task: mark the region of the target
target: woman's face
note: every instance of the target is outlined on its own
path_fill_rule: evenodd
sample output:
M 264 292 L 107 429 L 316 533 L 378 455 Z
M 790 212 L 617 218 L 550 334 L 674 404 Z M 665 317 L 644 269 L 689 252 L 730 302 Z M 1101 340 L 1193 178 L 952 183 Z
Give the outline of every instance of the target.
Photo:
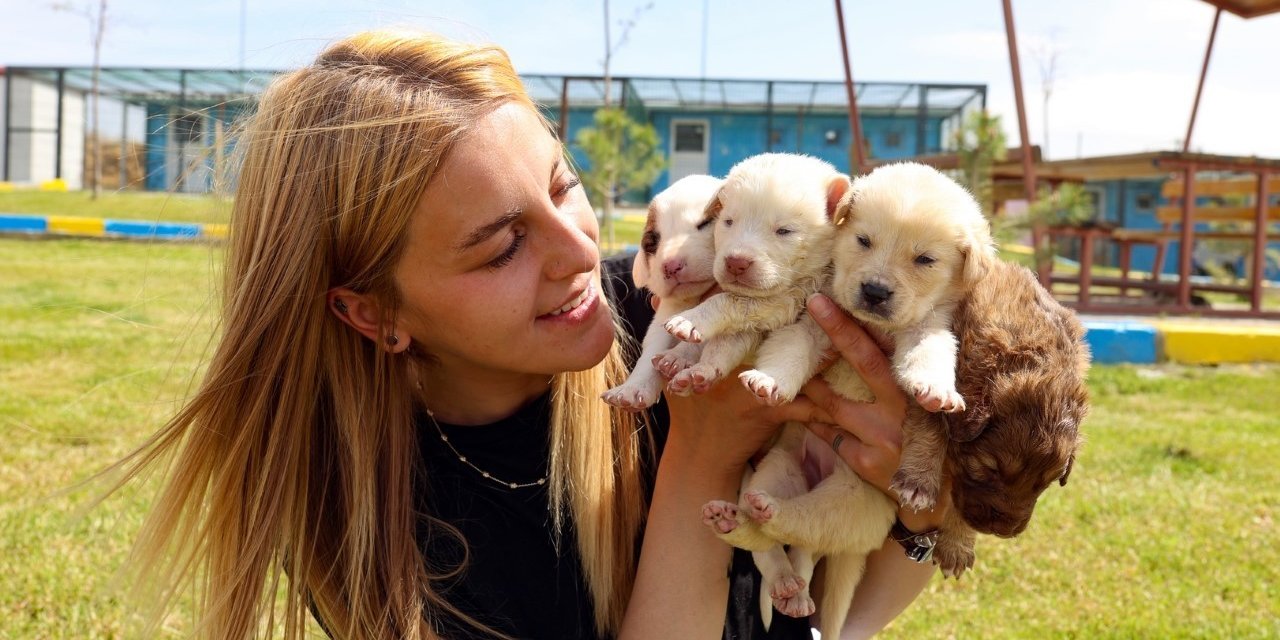
M 408 243 L 394 273 L 403 301 L 397 325 L 406 328 L 415 342 L 438 362 L 439 372 L 482 380 L 505 373 L 547 375 L 590 368 L 603 359 L 613 340 L 613 319 L 600 289 L 597 221 L 580 182 L 564 161 L 562 148 L 530 108 L 509 103 L 485 117 L 455 145 L 425 190 L 408 229 Z

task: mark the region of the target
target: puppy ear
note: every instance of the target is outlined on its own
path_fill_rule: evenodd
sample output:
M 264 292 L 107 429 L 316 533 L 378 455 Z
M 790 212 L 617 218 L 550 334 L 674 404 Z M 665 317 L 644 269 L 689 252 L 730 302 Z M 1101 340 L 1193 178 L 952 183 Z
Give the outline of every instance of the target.
M 1075 455 L 1073 452 L 1069 457 L 1064 470 L 1059 480 L 1060 486 L 1064 486 L 1067 484 L 1068 478 L 1073 468 L 1075 459 Z
M 632 273 L 634 285 L 647 288 L 650 275 L 649 262 L 655 257 L 656 245 L 660 239 L 656 228 L 657 208 L 652 202 L 648 208 L 648 214 L 642 234 L 641 247 L 634 260 Z
M 715 194 L 705 207 L 700 225 L 717 220 L 723 207 L 721 199 L 721 195 L 723 191 L 723 187 L 717 190 Z
M 954 414 L 946 414 L 946 420 L 950 440 L 957 442 L 969 442 L 977 438 L 985 429 L 991 417 L 991 408 L 983 397 L 966 395 L 967 408 L 962 412 Z
M 826 211 L 828 220 L 834 224 L 838 223 L 837 218 L 840 210 L 840 206 L 843 202 L 847 193 L 850 191 L 851 182 L 849 177 L 842 174 L 838 174 L 827 182 L 826 202 Z
M 999 260 L 995 245 L 985 218 L 979 217 L 980 222 L 967 230 L 962 241 L 964 257 L 962 279 L 967 287 L 973 287 L 987 274 L 995 261 Z

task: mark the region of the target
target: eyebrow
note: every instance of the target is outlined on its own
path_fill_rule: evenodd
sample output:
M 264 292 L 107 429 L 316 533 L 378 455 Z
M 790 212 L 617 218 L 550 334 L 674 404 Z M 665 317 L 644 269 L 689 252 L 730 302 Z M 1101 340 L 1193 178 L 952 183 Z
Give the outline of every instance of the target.
M 481 243 L 519 218 L 523 213 L 523 208 L 516 207 L 502 214 L 499 218 L 472 231 L 459 243 L 455 245 L 455 250 L 460 252 L 471 248 Z M 564 163 L 563 158 L 558 158 L 551 171 L 552 180 Z

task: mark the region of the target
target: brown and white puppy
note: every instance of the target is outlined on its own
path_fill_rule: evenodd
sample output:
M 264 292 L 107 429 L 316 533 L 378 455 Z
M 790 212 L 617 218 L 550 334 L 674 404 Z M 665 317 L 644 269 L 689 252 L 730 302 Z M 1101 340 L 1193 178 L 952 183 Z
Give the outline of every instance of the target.
M 735 165 L 706 210 L 704 219 L 714 225 L 714 276 L 722 290 L 690 310 L 671 317 L 665 324 L 666 331 L 684 341 L 704 344 L 699 362 L 680 371 L 666 370 L 671 379 L 667 389 L 676 393 L 703 392 L 737 365 L 756 347 L 765 333 L 795 322 L 802 315 L 807 297 L 818 291 L 825 279 L 834 229 L 831 216 L 849 186 L 849 179 L 826 162 L 804 155 L 774 153 L 752 156 Z
M 1090 409 L 1086 381 L 1089 358 L 1083 327 L 1074 313 L 1055 301 L 1026 268 L 997 261 L 959 307 L 953 325 L 959 344 L 957 381 L 968 405 L 964 412 L 929 416 L 948 431 L 946 472 L 951 484 L 952 516 L 944 526 L 950 533 L 939 540 L 933 556 L 940 566 L 956 575 L 973 564 L 974 531 L 1004 537 L 1016 536 L 1026 529 L 1039 496 L 1053 483 L 1066 484 L 1081 441 L 1079 430 Z
M 663 324 L 671 317 L 694 307 L 715 282 L 712 268 L 714 260 L 712 221 L 704 221 L 704 211 L 722 184 L 722 180 L 706 175 L 691 175 L 680 179 L 654 197 L 649 206 L 640 249 L 633 263 L 633 280 L 636 285 L 647 289 L 661 300 L 644 338 L 640 355 L 626 382 L 603 393 L 602 398 L 608 404 L 630 410 L 645 409 L 656 402 L 666 381 L 652 363 L 675 346 L 679 350 L 667 356 L 696 360 L 700 348 L 690 343 L 679 343 L 663 329 Z

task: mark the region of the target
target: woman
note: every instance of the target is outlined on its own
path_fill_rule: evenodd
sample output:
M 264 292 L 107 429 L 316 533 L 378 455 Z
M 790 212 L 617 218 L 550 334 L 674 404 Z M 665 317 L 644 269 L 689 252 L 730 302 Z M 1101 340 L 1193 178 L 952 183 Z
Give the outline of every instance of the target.
M 180 413 L 129 462 L 132 476 L 174 455 L 167 481 L 137 541 L 136 568 L 160 581 L 165 604 L 192 578 L 198 579 L 198 632 L 216 638 L 251 637 L 265 624 L 299 638 L 311 611 L 333 637 L 709 637 L 737 631 L 753 602 L 729 604 L 731 550 L 708 532 L 697 516 L 706 499 L 733 497 L 744 465 L 782 421 L 819 419 L 857 429 L 836 445 L 858 470 L 884 488 L 895 465 L 903 403 L 870 341 L 822 299 L 814 303 L 820 319 L 886 400 L 870 407 L 840 403 L 820 384 L 808 387 L 809 399 L 778 408 L 762 408 L 736 385 L 722 385 L 705 397 L 671 399 L 669 423 L 612 411 L 597 398 L 625 374 L 622 343 L 606 296 L 616 288 L 602 273 L 594 214 L 563 155 L 502 50 L 404 34 L 367 33 L 335 43 L 311 65 L 274 81 L 240 139 L 243 154 L 226 262 L 221 336 L 199 389 Z M 931 572 L 891 548 L 874 561 L 849 619 L 852 631 L 880 628 L 916 595 Z M 654 478 L 655 436 L 666 443 Z M 831 441 L 835 427 L 814 426 Z

